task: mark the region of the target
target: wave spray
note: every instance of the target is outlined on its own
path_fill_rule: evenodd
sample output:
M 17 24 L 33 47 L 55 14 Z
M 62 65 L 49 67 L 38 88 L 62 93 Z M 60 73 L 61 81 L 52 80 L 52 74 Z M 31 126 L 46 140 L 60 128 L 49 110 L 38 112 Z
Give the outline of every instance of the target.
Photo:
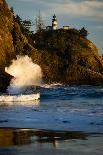
M 41 69 L 39 65 L 33 63 L 31 59 L 27 56 L 17 56 L 17 59 L 12 61 L 12 64 L 8 67 L 5 68 L 5 71 L 11 75 L 13 76 L 13 77 L 10 83 L 10 86 L 8 86 L 7 90 L 9 94 L 19 94 L 24 93 L 27 88 L 34 86 L 40 86 L 42 82 L 42 73 Z

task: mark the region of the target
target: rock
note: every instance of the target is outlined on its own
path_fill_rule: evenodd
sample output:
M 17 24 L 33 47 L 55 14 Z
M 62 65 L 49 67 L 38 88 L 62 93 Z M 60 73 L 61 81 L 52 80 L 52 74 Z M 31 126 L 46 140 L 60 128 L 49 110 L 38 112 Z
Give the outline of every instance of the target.
M 85 37 L 81 37 L 78 30 L 72 29 L 66 30 L 58 29 L 60 30 L 52 31 L 44 31 L 39 34 L 35 34 L 35 44 L 36 48 L 40 51 L 41 49 L 41 64 L 44 74 L 44 78 L 49 82 L 57 82 L 72 85 L 79 85 L 81 84 L 86 85 L 90 84 L 94 85 L 98 85 L 103 84 L 103 63 L 102 58 L 98 53 L 98 51 L 95 45 Z
M 0 0 L 0 92 L 5 92 L 8 85 L 9 85 L 11 78 L 11 76 L 6 73 L 5 72 L 5 67 L 9 66 L 11 63 L 12 59 L 15 59 L 16 57 L 16 55 L 20 55 L 27 54 L 31 52 L 34 52 L 35 50 L 28 42 L 27 38 L 24 36 L 22 32 L 19 24 L 14 20 L 14 16 L 13 14 L 8 7 L 8 6 L 5 0 Z

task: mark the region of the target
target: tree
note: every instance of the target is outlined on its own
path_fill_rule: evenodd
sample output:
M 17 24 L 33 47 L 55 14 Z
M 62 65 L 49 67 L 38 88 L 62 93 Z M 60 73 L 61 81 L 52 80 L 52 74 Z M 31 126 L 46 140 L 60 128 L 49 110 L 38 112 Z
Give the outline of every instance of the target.
M 30 27 L 34 25 L 33 24 L 30 20 L 26 20 L 22 21 L 22 23 L 23 27 L 29 31 L 30 31 Z
M 80 31 L 79 33 L 80 35 L 81 36 L 85 38 L 87 37 L 88 33 L 88 31 L 83 27 Z
M 16 15 L 15 18 L 15 22 L 16 22 L 20 25 L 22 25 L 22 20 L 19 15 Z
M 32 28 L 30 27 L 34 25 L 32 21 L 30 20 L 24 20 L 23 22 L 22 20 L 22 25 L 21 29 L 23 33 L 28 39 L 29 43 L 31 43 L 32 45 L 33 40 L 32 39 L 33 31 L 29 30 Z
M 33 26 L 33 22 L 32 24 L 31 20 L 22 20 L 19 15 L 16 15 L 14 21 L 15 19 L 15 23 L 16 21 L 19 25 L 23 33 L 24 34 L 28 34 L 32 32 L 30 30 L 31 26 Z
M 36 32 L 42 32 L 45 28 L 45 27 L 41 14 L 39 10 L 39 13 L 37 17 L 35 18 L 35 22 Z
M 32 21 L 30 20 L 22 20 L 19 15 L 16 15 L 14 19 L 15 22 L 19 24 L 20 28 L 20 29 L 24 35 L 28 38 L 29 43 L 32 43 L 34 41 L 32 39 L 33 31 L 29 30 L 32 28 L 30 27 L 34 25 Z M 15 35 L 15 30 L 14 32 L 14 37 Z

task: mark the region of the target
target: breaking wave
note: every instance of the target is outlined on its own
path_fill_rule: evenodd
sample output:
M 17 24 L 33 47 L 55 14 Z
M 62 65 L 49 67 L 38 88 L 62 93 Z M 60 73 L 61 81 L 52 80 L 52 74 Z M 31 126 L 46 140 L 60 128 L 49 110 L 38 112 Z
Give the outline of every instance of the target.
M 26 92 L 28 88 L 32 86 L 40 86 L 42 82 L 42 72 L 40 66 L 32 62 L 31 58 L 30 58 L 27 56 L 17 56 L 17 59 L 12 61 L 12 64 L 10 66 L 5 68 L 5 71 L 14 77 L 14 79 L 13 77 L 10 83 L 10 85 L 7 89 L 7 92 L 10 94 L 21 94 L 25 92 L 26 89 Z

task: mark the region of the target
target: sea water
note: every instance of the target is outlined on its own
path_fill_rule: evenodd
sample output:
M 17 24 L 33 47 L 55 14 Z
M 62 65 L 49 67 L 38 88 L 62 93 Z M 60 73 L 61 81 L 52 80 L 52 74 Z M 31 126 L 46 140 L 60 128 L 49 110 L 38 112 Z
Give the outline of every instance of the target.
M 97 155 L 102 154 L 103 150 L 102 148 L 103 144 L 103 86 L 68 86 L 57 84 L 50 85 L 45 85 L 39 88 L 40 96 L 40 100 L 21 103 L 16 102 L 12 104 L 8 103 L 0 103 L 0 127 L 5 134 L 5 129 L 23 129 L 23 133 L 27 129 L 30 136 L 29 130 L 34 130 L 51 131 L 56 132 L 54 131 L 65 132 L 82 132 L 86 134 L 91 135 L 88 141 L 71 141 L 69 144 L 67 141 L 61 140 L 59 144 L 59 151 L 55 152 L 57 150 L 52 150 L 52 149 L 48 142 L 43 146 L 44 154 L 47 154 L 46 150 L 51 150 L 51 154 L 60 154 L 60 148 L 62 153 L 63 154 L 67 154 L 71 149 L 71 154 L 75 153 L 80 154 L 84 154 L 88 155 L 88 154 L 92 153 Z M 24 154 L 29 154 L 33 154 L 33 146 L 35 141 L 35 148 L 39 148 L 36 144 L 35 137 L 31 135 L 30 144 L 26 143 L 30 146 L 32 151 L 28 150 L 24 151 Z M 0 152 L 5 155 L 8 151 L 5 149 L 0 149 Z M 38 149 L 37 150 L 36 154 L 42 154 Z M 83 149 L 82 152 L 78 152 L 78 148 Z M 24 142 L 21 150 L 25 149 Z M 18 153 L 16 155 L 22 154 L 18 149 Z M 10 148 L 12 151 L 12 144 Z M 64 153 L 63 151 L 64 148 Z M 69 150 L 68 149 L 69 146 Z

